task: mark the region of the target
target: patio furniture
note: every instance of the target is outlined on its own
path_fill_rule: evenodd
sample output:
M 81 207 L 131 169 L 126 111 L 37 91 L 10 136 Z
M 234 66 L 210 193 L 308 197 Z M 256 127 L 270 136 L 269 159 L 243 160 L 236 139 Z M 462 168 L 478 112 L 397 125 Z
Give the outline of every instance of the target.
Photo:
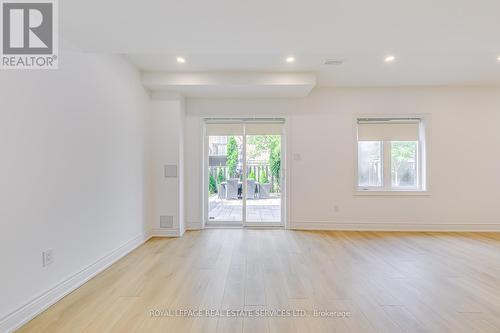
M 226 183 L 226 199 L 238 199 L 238 191 L 239 183 L 238 185 L 239 179 L 235 178 L 237 179 L 228 179 Z
M 270 198 L 271 183 L 262 183 L 260 184 L 259 185 L 259 199 L 266 199 Z
M 247 179 L 247 196 L 246 194 L 247 199 L 255 199 L 256 189 L 256 181 L 251 179 Z

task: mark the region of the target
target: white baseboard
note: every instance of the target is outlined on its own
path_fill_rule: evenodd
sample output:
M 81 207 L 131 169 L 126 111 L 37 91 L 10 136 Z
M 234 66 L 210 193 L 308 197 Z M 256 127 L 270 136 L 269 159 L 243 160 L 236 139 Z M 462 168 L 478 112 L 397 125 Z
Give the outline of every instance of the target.
M 172 229 L 168 229 L 154 228 L 152 231 L 152 237 L 179 237 L 181 236 L 180 231 L 178 228 Z
M 120 259 L 147 241 L 152 236 L 147 232 L 138 236 L 111 252 L 94 263 L 56 285 L 32 300 L 23 306 L 0 319 L 0 332 L 11 332 L 15 331 L 49 307 L 113 264 Z
M 319 222 L 311 221 L 296 221 L 289 224 L 289 229 L 296 230 L 335 230 L 358 231 L 435 231 L 478 232 L 500 232 L 500 223 L 426 223 L 407 222 L 401 221 L 385 223 L 379 222 L 343 222 L 323 221 Z M 189 222 L 187 225 L 187 230 L 203 230 L 201 222 Z
M 203 229 L 203 225 L 202 225 L 201 221 L 190 221 L 192 222 L 187 222 L 186 227 L 187 230 L 199 230 Z
M 381 223 L 377 222 L 373 223 L 361 222 L 350 222 L 346 223 L 330 222 L 292 222 L 290 228 L 296 230 L 321 230 L 366 231 L 426 231 L 461 232 L 500 232 L 500 224 L 488 223 L 467 224 L 455 223 L 406 223 L 402 222 L 394 223 Z

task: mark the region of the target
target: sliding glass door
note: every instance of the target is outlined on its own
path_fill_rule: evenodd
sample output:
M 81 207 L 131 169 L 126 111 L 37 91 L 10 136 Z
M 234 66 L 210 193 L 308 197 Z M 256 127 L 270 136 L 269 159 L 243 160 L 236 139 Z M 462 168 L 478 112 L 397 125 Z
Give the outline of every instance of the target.
M 281 223 L 281 156 L 282 124 L 248 124 L 245 127 L 247 192 L 246 201 L 246 222 L 254 224 Z
M 237 122 L 210 122 L 206 124 L 206 159 L 207 199 L 206 205 L 207 209 L 206 225 L 232 225 L 236 226 L 247 225 L 282 225 L 282 201 L 281 190 L 283 186 L 282 181 L 282 122 L 251 122 L 243 120 Z
M 207 149 L 208 167 L 207 173 L 208 185 L 208 219 L 207 223 L 214 222 L 233 225 L 231 224 L 241 225 L 243 222 L 243 184 L 244 176 L 243 171 L 244 157 L 244 129 L 242 124 L 224 123 L 214 124 L 208 124 L 206 130 L 208 145 Z

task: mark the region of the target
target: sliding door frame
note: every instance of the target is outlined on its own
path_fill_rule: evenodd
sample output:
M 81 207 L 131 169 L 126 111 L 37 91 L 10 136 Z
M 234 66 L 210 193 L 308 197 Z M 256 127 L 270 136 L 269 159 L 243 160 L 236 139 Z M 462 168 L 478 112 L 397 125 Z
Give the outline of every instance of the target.
M 202 151 L 203 157 L 203 213 L 203 228 L 208 227 L 277 227 L 287 227 L 287 177 L 286 173 L 287 157 L 285 127 L 287 121 L 283 118 L 205 118 L 203 121 L 203 147 Z M 268 124 L 273 123 L 282 123 L 281 140 L 280 191 L 280 205 L 281 213 L 279 222 L 248 222 L 246 214 L 246 186 L 247 175 L 246 136 L 246 128 L 245 124 L 254 123 Z M 242 141 L 243 167 L 242 192 L 242 221 L 217 221 L 209 220 L 209 212 L 208 201 L 209 197 L 208 188 L 208 147 L 209 141 L 206 132 L 206 125 L 212 123 L 241 123 L 243 127 Z

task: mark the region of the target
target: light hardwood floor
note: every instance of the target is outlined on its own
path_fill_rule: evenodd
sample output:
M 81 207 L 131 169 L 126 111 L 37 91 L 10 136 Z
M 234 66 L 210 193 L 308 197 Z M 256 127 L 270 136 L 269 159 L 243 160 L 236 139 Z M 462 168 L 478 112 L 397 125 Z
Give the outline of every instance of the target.
M 63 299 L 23 327 L 19 332 L 245 332 L 312 332 L 500 332 L 500 234 L 486 233 L 400 233 L 378 232 L 316 232 L 272 230 L 212 229 L 189 232 L 177 239 L 154 238 Z M 345 318 L 293 317 L 151 317 L 150 310 L 190 309 L 242 309 L 246 310 L 279 309 L 346 311 L 351 315 Z

